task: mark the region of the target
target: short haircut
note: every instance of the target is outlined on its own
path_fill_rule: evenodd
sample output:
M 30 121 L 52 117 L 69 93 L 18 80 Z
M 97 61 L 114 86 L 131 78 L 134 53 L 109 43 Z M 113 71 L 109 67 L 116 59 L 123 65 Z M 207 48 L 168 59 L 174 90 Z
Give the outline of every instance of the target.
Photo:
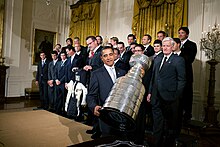
M 91 39 L 94 41 L 96 40 L 96 37 L 94 36 L 90 36 L 86 37 L 86 40 Z
M 173 38 L 173 39 L 177 44 L 181 44 L 181 42 L 179 38 Z
M 125 47 L 124 42 L 118 42 L 118 44 L 122 44 L 123 46 L 124 47 Z
M 57 45 L 60 46 L 61 49 L 61 44 L 56 44 L 57 47 Z
M 60 52 L 60 55 L 63 54 L 67 57 L 67 55 L 66 50 L 65 52 L 64 50 Z
M 129 45 L 132 46 L 130 45 L 135 45 L 136 47 L 137 43 L 135 42 L 133 42 Z
M 116 50 L 119 56 L 120 52 L 118 48 L 113 48 L 113 52 L 114 51 Z
M 162 41 L 158 39 L 156 40 L 155 40 L 153 44 L 160 44 L 161 47 L 162 45 Z
M 143 52 L 145 50 L 144 46 L 142 44 L 138 44 L 134 47 L 137 48 L 135 47 L 140 47 L 142 50 Z
M 68 38 L 67 37 L 66 42 L 69 40 L 72 45 L 73 43 L 73 42 L 72 38 Z
M 71 45 L 69 45 L 65 48 L 68 49 L 70 51 L 71 50 L 75 52 L 76 52 L 74 47 Z
M 111 49 L 114 54 L 114 51 L 112 47 L 108 46 L 104 46 L 101 52 L 101 57 L 103 55 L 103 51 L 107 49 Z
M 160 31 L 157 32 L 157 35 L 161 33 L 162 35 L 163 33 L 163 36 L 167 37 L 167 35 L 165 31 L 160 30 Z
M 74 37 L 74 41 L 75 39 L 80 40 L 80 38 L 78 37 Z
M 40 51 L 39 54 L 44 53 L 46 55 L 44 51 Z
M 51 51 L 51 55 L 52 54 L 58 55 L 57 51 Z
M 162 44 L 166 41 L 171 41 L 172 46 L 174 46 L 174 42 L 173 38 L 169 37 L 167 37 L 163 39 Z
M 178 30 L 178 31 L 183 30 L 185 33 L 186 31 L 187 36 L 189 34 L 189 30 L 188 27 L 180 27 Z
M 133 38 L 136 42 L 136 38 L 134 34 L 128 34 L 127 39 L 130 37 L 134 37 Z
M 95 37 L 99 37 L 101 40 L 102 42 L 103 40 L 102 36 L 98 35 Z
M 146 36 L 147 36 L 150 41 L 152 40 L 152 37 L 148 34 L 143 35 Z
M 116 37 L 111 37 L 110 39 L 116 42 L 117 44 L 119 41 L 120 40 Z

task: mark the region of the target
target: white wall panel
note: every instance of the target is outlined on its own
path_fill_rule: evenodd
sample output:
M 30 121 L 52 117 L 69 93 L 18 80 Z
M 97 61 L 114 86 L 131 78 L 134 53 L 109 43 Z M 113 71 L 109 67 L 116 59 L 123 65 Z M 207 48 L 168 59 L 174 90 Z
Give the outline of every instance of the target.
M 119 41 L 123 41 L 127 46 L 127 35 L 131 33 L 132 33 L 131 26 L 132 28 L 133 9 L 133 5 L 134 1 L 132 0 L 123 0 L 117 1 L 119 0 L 102 0 L 101 3 L 100 23 L 100 35 L 108 39 L 114 36 L 119 38 Z
M 32 66 L 32 50 L 34 35 L 34 29 L 40 29 L 55 32 L 57 32 L 57 39 L 61 44 L 65 45 L 65 39 L 68 33 L 69 17 L 70 8 L 67 0 L 55 0 L 51 1 L 50 5 L 46 5 L 45 0 L 7 0 L 6 3 L 5 33 L 4 34 L 4 55 L 6 58 L 6 65 L 9 65 L 10 67 L 7 71 L 7 75 L 8 79 L 6 84 L 7 88 L 6 95 L 8 97 L 13 97 L 20 96 L 24 95 L 24 89 L 27 87 L 31 87 L 31 83 L 33 79 L 33 72 L 36 71 L 36 66 Z M 62 42 L 60 38 L 64 39 Z M 19 77 L 18 79 L 15 77 Z

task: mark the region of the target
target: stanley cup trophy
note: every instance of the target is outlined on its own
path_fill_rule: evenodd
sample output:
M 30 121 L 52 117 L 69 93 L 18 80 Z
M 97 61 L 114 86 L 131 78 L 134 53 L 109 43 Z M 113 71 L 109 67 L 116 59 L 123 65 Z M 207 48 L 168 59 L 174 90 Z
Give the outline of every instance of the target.
M 136 128 L 135 122 L 141 102 L 142 102 L 145 91 L 145 87 L 142 83 L 142 78 L 147 70 L 149 69 L 151 64 L 151 60 L 146 56 L 142 54 L 140 55 L 132 55 L 132 56 L 129 62 L 130 66 L 132 67 L 125 76 L 121 77 L 116 80 L 116 82 L 112 88 L 107 99 L 106 99 L 105 103 L 100 111 L 100 119 L 106 123 L 107 124 L 120 131 L 128 131 L 126 132 L 134 131 Z

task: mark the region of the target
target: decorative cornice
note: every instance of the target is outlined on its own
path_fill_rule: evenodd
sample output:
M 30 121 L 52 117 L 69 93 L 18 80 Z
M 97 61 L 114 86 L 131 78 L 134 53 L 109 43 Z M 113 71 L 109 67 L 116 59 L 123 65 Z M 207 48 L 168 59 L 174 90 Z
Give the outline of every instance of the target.
M 99 3 L 102 1 L 100 0 L 79 0 L 76 4 L 70 5 L 70 9 L 78 8 L 80 5 L 86 4 Z

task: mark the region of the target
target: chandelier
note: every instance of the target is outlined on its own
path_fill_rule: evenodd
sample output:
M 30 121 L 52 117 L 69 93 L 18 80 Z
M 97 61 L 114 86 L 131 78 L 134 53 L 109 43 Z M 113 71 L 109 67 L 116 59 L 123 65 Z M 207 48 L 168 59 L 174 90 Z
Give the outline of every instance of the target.
M 203 50 L 208 59 L 213 60 L 220 61 L 220 33 L 219 24 L 217 24 L 216 21 L 214 25 L 211 29 L 211 27 L 209 24 L 209 28 L 208 32 L 202 32 L 201 45 L 201 50 Z

